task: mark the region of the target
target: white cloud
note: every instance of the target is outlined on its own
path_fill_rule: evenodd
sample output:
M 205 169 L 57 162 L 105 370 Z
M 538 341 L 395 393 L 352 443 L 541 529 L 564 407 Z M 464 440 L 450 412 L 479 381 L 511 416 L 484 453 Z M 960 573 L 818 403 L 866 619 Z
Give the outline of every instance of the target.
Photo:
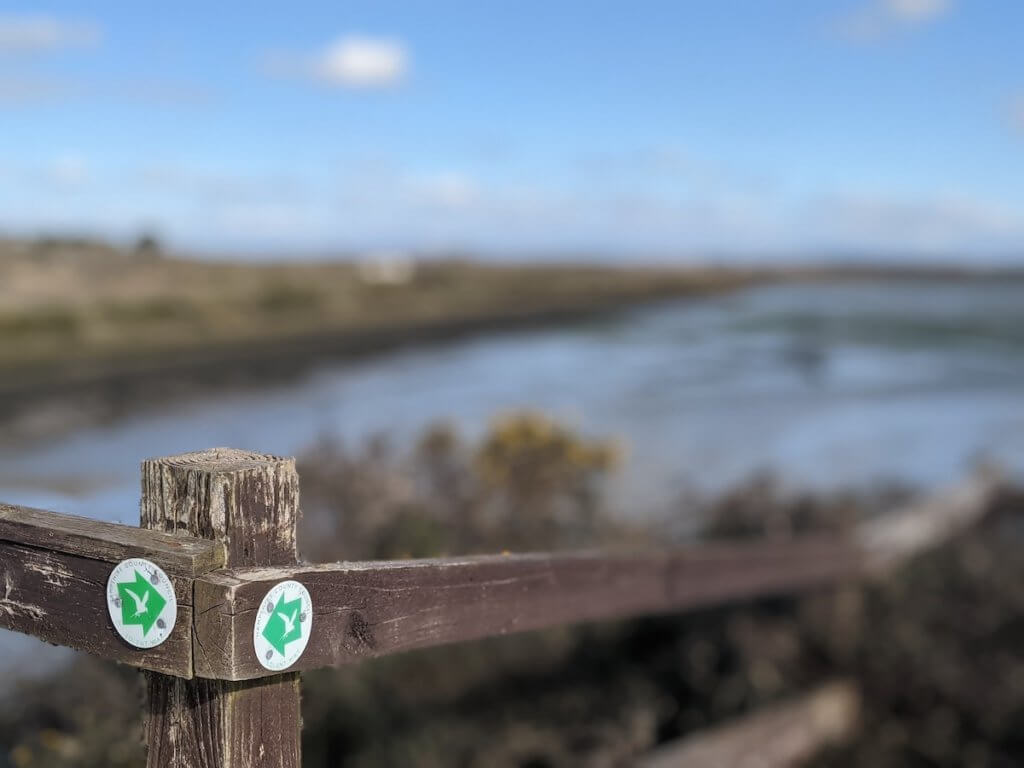
M 950 0 L 885 0 L 884 5 L 893 17 L 911 23 L 918 23 L 928 21 L 941 15 L 948 11 L 951 4 Z
M 318 212 L 314 207 L 292 201 L 231 202 L 213 208 L 210 220 L 217 235 L 248 240 L 266 238 L 281 241 L 298 241 L 322 230 L 323 223 L 318 217 Z
M 420 176 L 409 179 L 407 186 L 416 202 L 451 209 L 464 209 L 470 206 L 480 198 L 480 191 L 474 180 L 467 175 L 459 172 L 448 171 L 426 176 Z
M 57 50 L 74 47 L 86 47 L 97 44 L 101 37 L 101 30 L 96 24 L 85 22 L 62 20 L 55 17 L 43 15 L 0 15 L 0 53 L 28 53 Z
M 847 193 L 813 200 L 803 214 L 805 229 L 823 241 L 863 249 L 939 252 L 963 250 L 1020 250 L 1024 244 L 1024 215 L 1019 208 L 1001 203 L 953 195 L 914 199 L 900 199 L 884 195 Z
M 841 34 L 848 39 L 859 42 L 869 42 L 883 38 L 902 29 L 917 27 L 936 21 L 952 9 L 953 0 L 871 0 L 867 3 L 840 20 L 838 27 Z
M 294 200 L 305 195 L 304 186 L 299 178 L 289 173 L 260 174 L 256 173 L 240 173 L 207 167 L 200 167 L 178 162 L 170 162 L 165 160 L 136 169 L 130 176 L 127 183 L 138 183 L 152 191 L 163 191 L 205 201 L 219 201 L 228 200 L 249 202 L 282 199 Z
M 49 179 L 57 186 L 68 189 L 78 187 L 85 183 L 88 178 L 88 166 L 86 160 L 80 154 L 73 152 L 66 152 L 54 158 L 48 170 Z
M 0 108 L 23 107 L 41 103 L 72 100 L 109 101 L 138 104 L 157 104 L 181 107 L 204 107 L 214 102 L 218 96 L 206 88 L 189 83 L 149 79 L 127 80 L 91 79 L 74 76 L 41 76 L 30 74 L 0 75 Z
M 80 152 L 68 151 L 33 169 L 13 167 L 8 187 L 20 190 L 0 214 L 13 226 L 45 228 L 63 226 L 120 232 L 140 221 L 197 250 L 222 249 L 272 254 L 296 250 L 323 252 L 346 248 L 448 249 L 513 253 L 574 252 L 621 254 L 719 253 L 740 258 L 821 257 L 834 253 L 880 257 L 1018 260 L 1024 257 L 1024 209 L 1014 197 L 990 198 L 970 190 L 895 192 L 889 187 L 763 190 L 725 182 L 691 190 L 584 179 L 572 184 L 552 184 L 547 175 L 514 181 L 489 175 L 484 168 L 456 166 L 412 169 L 397 161 L 344 168 L 321 176 L 292 176 L 293 171 L 234 173 L 227 169 L 188 167 L 172 162 L 143 169 L 94 167 Z
M 331 85 L 348 88 L 379 88 L 392 86 L 400 82 L 406 75 L 409 65 L 409 54 L 405 45 L 396 39 L 355 36 L 340 37 L 314 57 L 308 70 L 313 77 Z
M 10 76 L 0 77 L 0 107 L 11 106 L 17 106 L 63 98 L 74 93 L 75 88 L 72 84 L 65 81 L 51 78 Z

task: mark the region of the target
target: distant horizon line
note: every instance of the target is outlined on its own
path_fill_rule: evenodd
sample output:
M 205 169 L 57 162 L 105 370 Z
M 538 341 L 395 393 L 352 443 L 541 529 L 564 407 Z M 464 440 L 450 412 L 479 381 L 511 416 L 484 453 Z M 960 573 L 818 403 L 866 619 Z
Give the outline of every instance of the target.
M 924 270 L 933 269 L 968 271 L 1024 271 L 1024 250 L 1010 252 L 966 253 L 962 249 L 945 251 L 899 248 L 865 248 L 814 246 L 757 250 L 736 248 L 640 249 L 597 247 L 551 247 L 501 248 L 463 245 L 414 247 L 342 245 L 332 246 L 290 246 L 281 244 L 265 247 L 224 246 L 214 247 L 193 247 L 166 240 L 158 233 L 144 231 L 134 236 L 121 237 L 85 232 L 44 230 L 34 233 L 0 232 L 0 246 L 31 247 L 63 246 L 131 252 L 148 240 L 150 249 L 164 257 L 196 261 L 226 261 L 258 263 L 356 261 L 369 259 L 454 260 L 501 263 L 558 263 L 638 266 L 761 267 L 776 269 L 826 267 L 832 269 L 883 268 Z

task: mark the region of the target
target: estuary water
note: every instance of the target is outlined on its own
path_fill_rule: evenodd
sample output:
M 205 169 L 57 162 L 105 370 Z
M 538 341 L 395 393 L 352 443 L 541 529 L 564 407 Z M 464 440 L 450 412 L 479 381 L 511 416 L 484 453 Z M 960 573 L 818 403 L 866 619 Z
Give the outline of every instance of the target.
M 240 393 L 219 393 L 81 432 L 51 443 L 0 453 L 0 499 L 108 520 L 137 522 L 139 462 L 146 457 L 222 445 L 292 455 L 328 435 L 351 444 L 381 432 L 402 443 L 436 421 L 452 422 L 470 437 L 480 434 L 497 414 L 524 409 L 543 411 L 592 435 L 618 438 L 627 458 L 612 484 L 612 504 L 623 514 L 636 517 L 664 513 L 683 490 L 712 494 L 761 470 L 772 470 L 789 487 L 829 490 L 897 481 L 927 488 L 953 484 L 980 460 L 996 461 L 1017 476 L 1024 474 L 1024 281 L 974 280 L 953 281 L 898 280 L 761 286 L 726 295 L 679 301 L 620 313 L 600 321 L 475 338 L 326 364 L 289 383 Z
M 52 443 L 0 453 L 0 499 L 106 519 L 136 522 L 139 464 L 143 458 L 220 445 L 294 455 L 324 435 L 352 443 L 381 432 L 402 442 L 436 421 L 452 422 L 470 437 L 479 434 L 496 415 L 524 409 L 543 411 L 592 435 L 618 438 L 627 457 L 614 486 L 624 514 L 642 515 L 686 488 L 712 493 L 761 470 L 772 470 L 791 486 L 830 489 L 894 480 L 927 487 L 952 482 L 980 459 L 997 460 L 1012 470 L 1024 469 L 1024 281 L 971 280 L 775 285 L 627 311 L 597 322 L 475 338 L 325 365 L 288 384 L 236 393 L 220 393 L 77 433 Z

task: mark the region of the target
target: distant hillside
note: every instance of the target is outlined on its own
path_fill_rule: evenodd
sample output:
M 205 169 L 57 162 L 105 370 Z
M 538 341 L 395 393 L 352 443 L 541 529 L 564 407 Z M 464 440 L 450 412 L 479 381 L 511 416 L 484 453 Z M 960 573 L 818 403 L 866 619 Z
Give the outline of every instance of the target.
M 86 241 L 0 242 L 0 375 L 0 392 L 37 387 L 42 382 L 69 382 L 85 371 L 92 378 L 157 367 L 163 369 L 238 361 L 361 351 L 397 342 L 533 322 L 549 322 L 650 300 L 724 290 L 747 284 L 758 276 L 748 270 L 640 268 L 533 263 L 516 265 L 447 260 L 416 261 L 401 254 L 380 254 L 369 259 L 329 262 L 212 262 L 159 255 L 157 249 L 127 250 Z

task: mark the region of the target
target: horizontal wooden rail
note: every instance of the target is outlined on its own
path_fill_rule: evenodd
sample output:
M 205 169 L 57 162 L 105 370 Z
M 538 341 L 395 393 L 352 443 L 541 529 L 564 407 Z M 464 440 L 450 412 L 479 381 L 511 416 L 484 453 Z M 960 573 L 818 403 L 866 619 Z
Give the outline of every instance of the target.
M 304 653 L 293 668 L 300 670 L 336 665 L 422 647 L 580 622 L 680 611 L 729 601 L 781 594 L 882 572 L 900 560 L 968 525 L 984 511 L 996 478 L 979 475 L 963 486 L 855 529 L 850 535 L 804 536 L 786 540 L 759 540 L 742 543 L 700 543 L 679 551 L 630 555 L 599 553 L 535 554 L 224 570 L 206 574 L 196 580 L 195 671 L 197 676 L 241 681 L 273 674 L 260 665 L 252 649 L 253 625 L 263 597 L 276 582 L 297 580 L 311 592 L 315 630 Z
M 988 510 L 988 503 L 1000 481 L 999 473 L 991 469 L 985 469 L 976 473 L 966 482 L 927 499 L 860 525 L 856 531 L 857 544 L 865 552 L 867 569 L 871 574 L 882 575 L 912 556 L 935 546 L 973 525 Z
M 301 670 L 340 664 L 415 648 L 579 622 L 676 611 L 744 597 L 785 592 L 833 582 L 861 571 L 861 553 L 846 540 L 817 537 L 783 542 L 702 546 L 674 553 L 619 556 L 597 553 L 504 555 L 440 560 L 387 561 L 298 567 L 237 569 L 210 573 L 196 580 L 196 676 L 241 680 L 273 674 L 262 667 L 252 651 L 253 625 L 263 597 L 275 583 L 296 579 L 310 591 L 315 626 L 308 646 L 294 668 Z
M 661 747 L 638 762 L 639 768 L 797 768 L 825 747 L 841 743 L 851 737 L 858 723 L 861 695 L 851 681 L 834 681 L 795 699 L 771 706 L 734 721 Z
M 291 670 L 331 666 L 422 647 L 580 622 L 680 611 L 723 602 L 792 592 L 883 572 L 900 560 L 949 536 L 974 521 L 984 510 L 996 478 L 980 475 L 953 490 L 861 526 L 844 536 L 806 536 L 783 540 L 696 544 L 680 550 L 630 555 L 601 553 L 536 554 L 224 569 L 225 551 L 222 542 L 101 522 L 22 507 L 0 505 L 0 626 L 138 667 L 178 676 L 240 681 L 276 674 L 260 665 L 253 650 L 253 624 L 263 596 L 278 582 L 295 579 L 310 591 L 315 625 L 306 649 Z M 145 557 L 165 570 L 173 583 L 179 607 L 174 628 L 166 641 L 150 650 L 132 648 L 114 632 L 107 611 L 104 587 L 114 564 L 131 557 Z
M 30 634 L 48 642 L 82 650 L 113 660 L 182 677 L 192 677 L 192 587 L 195 576 L 224 565 L 224 549 L 218 542 L 163 533 L 41 510 L 0 504 L 0 586 L 0 627 Z M 151 649 L 138 649 L 126 644 L 113 629 L 108 613 L 105 590 L 110 571 L 119 561 L 142 556 L 163 568 L 174 586 L 178 609 L 174 628 L 165 642 Z
M 145 557 L 158 565 L 169 574 L 187 577 L 193 577 L 220 567 L 226 562 L 222 543 L 201 538 L 156 531 L 31 508 L 0 503 L 0 540 L 107 562 L 116 562 L 133 557 Z

